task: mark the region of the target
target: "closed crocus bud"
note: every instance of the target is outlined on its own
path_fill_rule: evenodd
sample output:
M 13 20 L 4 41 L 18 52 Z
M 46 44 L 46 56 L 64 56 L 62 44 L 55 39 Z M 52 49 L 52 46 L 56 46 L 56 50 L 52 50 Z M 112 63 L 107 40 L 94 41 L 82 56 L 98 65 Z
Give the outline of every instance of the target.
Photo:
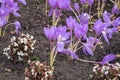
M 79 5 L 76 1 L 76 3 L 74 3 L 74 7 L 76 11 L 79 11 L 80 7 L 79 9 Z
M 112 13 L 115 14 L 119 14 L 120 12 L 120 11 L 117 5 L 115 4 L 112 9 Z
M 58 4 L 58 0 L 48 0 L 49 5 L 53 8 L 56 8 Z
M 21 28 L 21 25 L 19 21 L 15 21 L 14 23 L 15 25 L 16 33 L 18 34 Z
M 8 21 L 8 20 L 5 19 L 5 17 L 0 17 L 0 28 L 4 27 L 4 25 L 6 25 Z
M 59 0 L 58 3 L 58 5 L 61 10 L 68 9 L 69 9 L 70 5 L 70 0 Z

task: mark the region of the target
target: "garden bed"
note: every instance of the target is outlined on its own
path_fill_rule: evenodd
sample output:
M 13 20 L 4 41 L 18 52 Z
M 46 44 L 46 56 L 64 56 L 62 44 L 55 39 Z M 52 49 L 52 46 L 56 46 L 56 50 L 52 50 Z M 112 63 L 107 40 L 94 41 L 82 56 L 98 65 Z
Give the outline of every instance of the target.
M 49 49 L 49 43 L 47 39 L 44 34 L 43 30 L 44 26 L 49 23 L 49 17 L 45 15 L 45 3 L 44 1 L 38 2 L 40 1 L 30 0 L 26 0 L 27 2 L 27 6 L 25 6 L 21 5 L 21 7 L 20 14 L 22 15 L 21 18 L 17 19 L 22 23 L 22 31 L 23 33 L 27 33 L 31 35 L 33 35 L 36 40 L 34 54 L 36 54 L 38 59 L 42 62 L 44 61 L 49 62 L 49 53 L 48 55 Z M 92 69 L 94 65 L 89 63 L 79 62 L 81 61 L 67 59 L 67 56 L 62 54 L 58 54 L 54 65 L 55 69 L 54 70 L 54 75 L 52 80 L 97 80 L 99 80 L 95 78 L 95 79 L 92 78 L 92 73 L 93 75 Z M 20 62 L 14 63 L 7 59 L 5 55 L 2 54 L 5 47 L 7 47 L 10 42 L 10 39 L 12 35 L 10 32 L 11 28 L 8 28 L 4 37 L 2 38 L 0 38 L 0 55 L 1 53 L 0 60 L 0 80 L 24 80 L 24 71 L 26 66 L 28 65 L 23 62 Z M 104 55 L 105 55 L 109 53 L 120 54 L 120 33 L 116 33 L 110 41 L 110 45 L 105 42 L 103 42 L 103 47 L 102 45 L 95 50 L 95 52 L 94 56 L 86 56 L 83 52 L 82 50 L 79 50 L 77 54 L 78 54 L 80 58 L 93 61 L 100 61 Z M 116 60 L 119 61 L 120 59 Z M 13 19 L 15 18 L 13 17 L 12 17 Z

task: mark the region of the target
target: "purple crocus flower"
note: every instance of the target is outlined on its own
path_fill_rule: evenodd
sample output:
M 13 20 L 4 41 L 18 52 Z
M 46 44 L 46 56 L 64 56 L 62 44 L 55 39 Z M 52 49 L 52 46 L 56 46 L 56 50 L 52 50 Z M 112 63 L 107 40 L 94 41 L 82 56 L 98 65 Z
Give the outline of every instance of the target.
M 112 9 L 112 13 L 115 14 L 119 14 L 120 12 L 120 11 L 117 5 L 115 4 Z
M 92 50 L 94 49 L 94 44 L 97 43 L 98 39 L 96 39 L 93 37 L 89 37 L 88 39 L 87 37 L 87 42 L 85 43 L 83 43 L 83 51 L 86 55 L 90 55 L 93 56 L 94 54 Z
M 94 0 L 87 0 L 87 1 L 90 7 L 91 5 L 92 7 L 92 5 L 94 2 Z
M 66 22 L 68 29 L 73 30 L 74 27 L 76 23 L 76 19 L 71 16 L 68 18 L 66 18 Z
M 112 22 L 111 22 L 110 18 L 111 20 L 111 14 L 106 11 L 103 13 L 103 17 L 104 21 L 107 25 L 108 26 L 110 26 Z
M 3 6 L 1 7 L 0 8 L 0 16 L 8 16 L 9 14 L 9 8 Z
M 104 64 L 108 63 L 116 58 L 117 57 L 113 54 L 109 54 L 105 56 L 102 60 L 101 62 L 100 60 L 100 64 L 104 65 Z
M 19 21 L 15 21 L 14 23 L 15 25 L 16 33 L 18 34 L 21 28 L 21 25 Z
M 53 8 L 56 8 L 58 4 L 58 0 L 48 0 L 49 5 Z
M 117 18 L 111 21 L 111 14 L 106 11 L 103 13 L 103 17 L 104 21 L 107 25 L 107 26 L 111 26 L 112 25 L 114 27 L 118 27 L 120 24 L 120 17 Z
M 106 26 L 107 25 L 100 20 L 102 19 L 97 20 L 94 24 L 94 28 L 92 29 L 97 33 L 95 34 L 100 35 L 102 31 L 103 31 Z
M 65 43 L 67 43 L 69 40 L 71 33 L 69 32 L 67 32 L 67 30 L 66 26 L 62 27 L 61 25 L 60 28 L 59 26 L 56 32 L 57 38 L 57 49 L 59 52 L 63 52 Z
M 88 24 L 90 17 L 88 13 L 83 13 L 79 16 L 80 19 L 80 23 L 83 24 Z
M 56 32 L 57 28 L 54 26 L 50 27 L 51 28 L 47 27 L 44 27 L 44 33 L 47 38 L 51 41 L 56 38 Z
M 87 1 L 88 0 L 80 0 L 81 4 L 85 4 Z
M 113 28 L 114 27 L 119 27 L 120 25 L 120 17 L 117 18 L 112 21 Z
M 75 10 L 79 12 L 80 8 L 79 9 L 79 5 L 76 1 L 76 3 L 74 3 L 74 6 Z
M 68 10 L 70 6 L 70 0 L 59 0 L 58 3 L 59 8 L 62 10 L 67 9 Z
M 0 28 L 4 27 L 3 26 L 7 24 L 8 20 L 7 21 L 6 17 L 0 17 Z
M 113 33 L 117 32 L 117 28 L 109 28 L 105 27 L 104 30 L 103 32 L 102 30 L 102 34 L 107 43 L 109 43 L 109 42 L 108 38 L 112 38 Z
M 76 38 L 78 38 L 82 37 L 87 33 L 88 29 L 88 25 L 82 25 L 78 23 L 76 23 L 74 29 L 74 33 Z

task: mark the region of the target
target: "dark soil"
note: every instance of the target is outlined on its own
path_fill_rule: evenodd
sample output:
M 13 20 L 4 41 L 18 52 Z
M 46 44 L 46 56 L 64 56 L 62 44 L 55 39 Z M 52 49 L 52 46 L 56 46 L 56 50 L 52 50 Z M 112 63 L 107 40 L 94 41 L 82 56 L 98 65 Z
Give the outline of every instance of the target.
M 48 55 L 49 49 L 49 43 L 46 37 L 44 36 L 43 29 L 44 26 L 49 23 L 49 19 L 45 14 L 45 3 L 44 1 L 38 2 L 40 1 L 30 0 L 26 0 L 27 2 L 27 6 L 20 5 L 22 6 L 21 11 L 20 9 L 21 18 L 17 19 L 22 23 L 22 32 L 24 33 L 28 33 L 34 36 L 34 37 L 37 41 L 35 47 L 34 55 L 35 54 L 36 54 L 41 62 L 44 61 L 49 62 L 49 53 Z M 92 79 L 91 76 L 93 74 L 92 71 L 93 64 L 80 62 L 81 61 L 71 60 L 67 59 L 65 55 L 61 54 L 58 54 L 56 61 L 54 65 L 55 69 L 54 72 L 54 76 L 52 80 L 99 80 L 97 79 Z M 5 55 L 1 54 L 3 53 L 3 49 L 9 45 L 11 36 L 12 36 L 10 33 L 11 28 L 8 28 L 8 29 L 4 38 L 0 38 L 0 75 L 0 80 L 24 80 L 24 70 L 26 66 L 27 68 L 27 64 L 23 62 L 20 62 L 14 63 L 8 60 Z M 78 51 L 78 55 L 83 59 L 97 61 L 101 60 L 103 56 L 109 53 L 119 54 L 120 52 L 120 33 L 116 33 L 110 41 L 111 42 L 110 44 L 106 44 L 106 42 L 102 43 L 104 44 L 103 46 L 105 47 L 97 47 L 96 51 L 94 56 L 87 56 L 81 51 L 83 50 Z M 13 17 L 12 19 L 14 19 Z

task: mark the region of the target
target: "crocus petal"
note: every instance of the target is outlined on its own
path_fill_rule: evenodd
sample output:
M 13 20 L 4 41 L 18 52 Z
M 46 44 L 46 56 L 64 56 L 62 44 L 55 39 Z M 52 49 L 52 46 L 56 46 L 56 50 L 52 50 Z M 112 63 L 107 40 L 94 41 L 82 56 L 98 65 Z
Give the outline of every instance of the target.
M 14 22 L 15 26 L 17 35 L 20 29 L 21 29 L 21 25 L 19 21 L 16 21 Z
M 61 52 L 64 50 L 64 42 L 57 42 L 57 49 L 60 53 Z
M 25 5 L 27 4 L 25 0 L 17 0 L 20 2 Z
M 117 5 L 115 4 L 112 9 L 112 13 L 115 14 L 119 14 L 120 12 L 120 11 Z
M 20 17 L 21 15 L 19 13 L 15 12 L 13 12 L 13 15 L 17 17 Z
M 103 36 L 106 42 L 109 44 L 109 39 L 108 41 L 107 35 L 103 30 L 102 32 Z
M 79 8 L 80 10 L 79 5 L 76 1 L 76 3 L 74 3 L 74 6 L 75 10 L 79 12 Z
M 104 65 L 105 64 L 115 59 L 117 57 L 113 54 L 109 54 L 105 56 L 102 60 L 101 62 L 100 60 L 100 64 Z
M 88 54 L 92 56 L 94 55 L 93 51 L 87 46 L 89 45 L 86 45 L 84 46 Z
M 72 59 L 79 59 L 78 55 L 76 53 L 72 52 L 70 54 Z

